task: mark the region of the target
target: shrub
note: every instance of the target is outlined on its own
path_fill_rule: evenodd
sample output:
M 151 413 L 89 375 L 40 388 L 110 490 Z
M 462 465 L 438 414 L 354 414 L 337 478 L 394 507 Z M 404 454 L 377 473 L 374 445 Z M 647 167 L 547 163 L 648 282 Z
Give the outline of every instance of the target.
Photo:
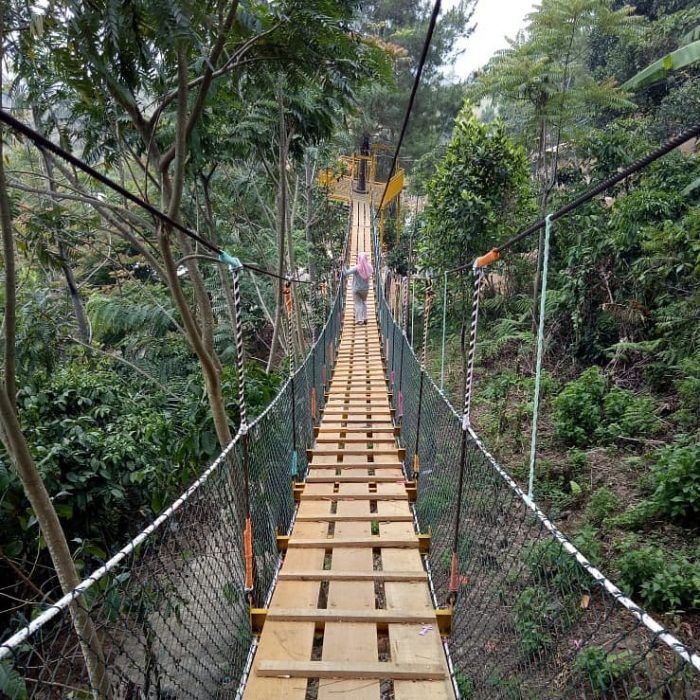
M 700 607 L 700 562 L 689 560 L 684 554 L 676 554 L 669 559 L 665 557 L 662 550 L 655 546 L 647 546 L 640 549 L 627 551 L 618 559 L 619 581 L 622 588 L 629 596 L 638 598 L 642 604 L 659 612 L 663 612 Z
M 469 700 L 474 697 L 475 690 L 472 679 L 467 675 L 458 671 L 457 670 L 455 677 L 460 694 L 463 700 Z
M 595 366 L 586 370 L 576 379 L 568 383 L 562 391 L 554 400 L 553 420 L 557 437 L 565 443 L 579 447 L 587 446 L 593 442 L 596 431 L 600 428 L 603 417 L 603 403 L 607 387 L 607 381 L 599 368 Z
M 598 646 L 590 646 L 580 651 L 574 664 L 574 673 L 588 683 L 596 696 L 603 694 L 612 688 L 615 683 L 623 678 L 633 665 L 632 653 L 628 650 L 616 652 L 609 652 Z
M 623 529 L 630 530 L 635 530 L 645 527 L 651 519 L 658 515 L 659 510 L 655 502 L 651 498 L 629 507 L 626 511 L 619 515 L 611 518 L 608 522 L 609 525 Z
M 515 616 L 515 627 L 518 638 L 518 643 L 523 653 L 529 657 L 539 652 L 549 650 L 553 646 L 554 641 L 548 631 L 548 626 L 552 621 L 553 615 L 549 605 L 549 597 L 545 588 L 534 586 L 523 589 L 514 606 Z
M 681 372 L 683 373 L 683 378 L 676 382 L 676 387 L 679 398 L 679 410 L 674 416 L 683 423 L 689 425 L 698 425 L 700 422 L 700 352 L 696 354 L 683 360 L 680 365 Z
M 657 451 L 657 461 L 653 468 L 656 485 L 656 489 L 652 497 L 660 512 L 672 518 L 680 520 L 686 520 L 697 524 L 700 516 L 700 447 L 697 443 L 688 445 L 678 444 L 668 446 Z
M 618 505 L 618 501 L 617 497 L 613 491 L 607 487 L 600 487 L 592 493 L 586 508 L 586 517 L 589 522 L 595 525 L 600 525 L 614 512 Z
M 655 402 L 650 396 L 638 396 L 629 391 L 615 387 L 607 395 L 604 400 L 604 423 L 598 430 L 600 442 L 608 442 L 612 439 L 620 437 L 632 437 L 657 433 L 661 427 L 661 422 L 655 413 Z

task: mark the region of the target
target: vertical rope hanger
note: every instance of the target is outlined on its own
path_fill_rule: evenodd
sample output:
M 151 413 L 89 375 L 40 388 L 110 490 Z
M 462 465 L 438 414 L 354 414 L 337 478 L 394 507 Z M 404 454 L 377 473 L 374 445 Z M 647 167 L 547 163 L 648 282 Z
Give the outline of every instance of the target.
M 288 334 L 290 341 L 288 357 L 289 356 L 291 397 L 292 437 L 292 451 L 290 469 L 291 481 L 296 482 L 299 477 L 296 420 L 295 365 L 296 359 L 294 345 L 294 313 L 291 280 L 286 280 L 283 293 L 285 306 L 287 316 L 287 324 Z
M 463 415 L 460 454 L 460 467 L 455 515 L 449 586 L 447 601 L 448 605 L 453 607 L 457 600 L 460 580 L 458 572 L 458 553 L 463 495 L 464 477 L 467 464 L 467 438 L 471 425 L 471 407 L 473 388 L 473 373 L 479 313 L 480 295 L 484 272 L 484 268 L 491 262 L 497 258 L 497 253 L 492 252 L 475 260 L 473 267 L 474 282 L 471 319 L 469 335 L 469 346 L 465 371 Z
M 421 358 L 419 389 L 414 451 L 412 467 L 412 479 L 417 483 L 420 472 L 420 456 L 419 451 L 423 393 L 427 359 L 427 345 L 429 326 L 429 320 L 433 296 L 432 281 L 427 279 L 425 289 L 423 329 L 423 344 Z
M 447 305 L 447 281 L 448 271 L 444 271 L 443 294 L 443 305 L 442 328 L 441 355 L 440 386 L 440 390 L 444 392 L 444 381 L 446 337 Z
M 401 285 L 403 298 L 402 327 L 402 340 L 400 361 L 399 378 L 398 411 L 398 419 L 403 418 L 404 410 L 404 396 L 402 386 L 404 358 L 404 350 L 408 342 L 407 336 L 408 320 L 409 288 L 409 278 L 405 277 L 401 279 Z
M 254 569 L 253 544 L 249 471 L 249 441 L 246 398 L 246 385 L 244 345 L 242 321 L 242 309 L 240 285 L 240 272 L 242 265 L 238 259 L 223 253 L 219 258 L 222 263 L 228 264 L 232 278 L 232 290 L 235 319 L 234 332 L 238 378 L 238 396 L 240 423 L 239 432 L 241 436 L 243 461 L 245 522 L 243 537 L 245 572 L 244 588 L 251 606 L 253 605 L 253 596 L 255 584 Z
M 544 329 L 547 285 L 550 245 L 550 236 L 552 228 L 552 215 L 547 215 L 545 219 L 545 228 L 541 285 L 540 296 L 540 306 L 538 326 L 537 346 L 534 393 L 533 400 L 533 413 L 531 437 L 530 460 L 528 486 L 528 498 L 532 500 L 534 496 L 534 482 L 536 462 L 537 433 L 541 383 L 541 375 L 544 344 Z

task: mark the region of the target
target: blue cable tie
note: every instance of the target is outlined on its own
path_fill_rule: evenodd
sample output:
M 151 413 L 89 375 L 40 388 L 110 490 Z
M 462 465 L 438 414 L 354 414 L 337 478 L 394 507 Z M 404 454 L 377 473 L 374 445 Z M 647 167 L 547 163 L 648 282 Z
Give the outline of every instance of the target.
M 242 269 L 243 265 L 240 260 L 236 257 L 232 256 L 225 251 L 221 251 L 219 255 L 219 261 L 230 266 L 234 270 Z

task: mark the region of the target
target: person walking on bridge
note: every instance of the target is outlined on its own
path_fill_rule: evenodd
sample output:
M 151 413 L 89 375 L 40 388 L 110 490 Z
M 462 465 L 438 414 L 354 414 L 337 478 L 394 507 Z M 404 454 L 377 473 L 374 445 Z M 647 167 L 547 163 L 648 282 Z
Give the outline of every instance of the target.
M 359 252 L 356 265 L 344 270 L 344 274 L 353 274 L 353 282 L 352 286 L 355 314 L 355 320 L 358 325 L 367 325 L 367 300 L 369 289 L 370 280 L 373 272 L 373 268 L 369 260 L 366 252 Z

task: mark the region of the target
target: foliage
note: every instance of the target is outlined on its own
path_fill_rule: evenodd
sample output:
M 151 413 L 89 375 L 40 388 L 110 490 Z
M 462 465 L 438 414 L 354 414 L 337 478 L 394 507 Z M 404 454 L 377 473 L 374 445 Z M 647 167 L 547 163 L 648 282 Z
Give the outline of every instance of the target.
M 523 653 L 527 656 L 531 656 L 539 652 L 543 652 L 553 647 L 554 641 L 547 628 L 556 620 L 555 610 L 551 607 L 550 599 L 545 588 L 534 586 L 525 589 L 520 593 L 514 605 L 515 619 L 515 628 L 518 638 L 518 643 Z
M 619 501 L 614 492 L 606 486 L 597 489 L 591 494 L 586 507 L 586 519 L 592 524 L 599 527 L 617 509 Z
M 457 684 L 461 697 L 465 700 L 469 700 L 474 697 L 475 690 L 473 682 L 469 676 L 457 670 L 456 677 Z
M 629 595 L 639 600 L 645 605 L 659 612 L 696 608 L 700 606 L 700 560 L 695 556 L 692 560 L 683 554 L 676 553 L 669 557 L 657 546 L 649 545 L 636 549 L 630 548 L 628 543 L 627 550 L 617 560 L 620 587 Z
M 600 428 L 603 417 L 603 402 L 607 388 L 607 380 L 598 367 L 593 366 L 583 372 L 578 379 L 569 382 L 554 400 L 554 410 L 553 417 L 557 437 L 566 443 L 579 447 L 583 447 L 592 443 L 596 432 Z
M 629 391 L 615 387 L 609 391 L 603 402 L 605 425 L 599 429 L 599 438 L 602 443 L 621 436 L 633 437 L 643 435 L 653 435 L 659 432 L 662 424 L 655 414 L 656 407 L 653 398 L 646 396 L 637 396 Z
M 465 103 L 455 121 L 453 133 L 444 158 L 438 166 L 434 178 L 428 183 L 428 204 L 424 214 L 425 219 L 419 242 L 419 250 L 425 266 L 444 270 L 468 263 L 501 240 L 530 209 L 528 200 L 529 192 L 526 155 L 523 149 L 513 144 L 506 135 L 504 125 L 499 121 L 486 125 L 478 121 L 469 102 Z
M 574 663 L 574 673 L 581 676 L 584 684 L 591 687 L 596 697 L 602 696 L 627 674 L 634 664 L 634 657 L 631 651 L 625 650 L 614 652 L 609 652 L 601 646 L 590 645 L 586 647 L 579 652 Z
M 673 519 L 695 524 L 700 523 L 700 444 L 697 440 L 688 444 L 676 444 L 663 448 L 657 452 L 653 472 L 656 488 L 652 498 L 660 512 Z
M 0 693 L 11 700 L 25 700 L 28 694 L 25 682 L 21 675 L 18 673 L 8 661 L 4 660 L 0 662 Z

